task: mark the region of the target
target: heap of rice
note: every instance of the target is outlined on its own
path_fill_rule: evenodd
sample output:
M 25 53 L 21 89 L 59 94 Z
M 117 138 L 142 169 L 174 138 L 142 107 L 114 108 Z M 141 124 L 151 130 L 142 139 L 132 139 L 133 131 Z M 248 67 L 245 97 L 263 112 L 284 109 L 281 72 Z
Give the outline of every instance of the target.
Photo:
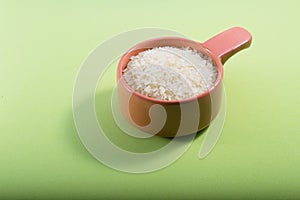
M 179 48 L 166 46 L 164 47 L 158 47 L 148 50 L 142 52 L 137 55 L 132 57 L 127 66 L 123 71 L 123 76 L 128 85 L 133 89 L 141 94 L 154 98 L 162 100 L 181 100 L 199 95 L 212 87 L 217 79 L 218 73 L 217 68 L 214 64 L 211 58 L 190 48 Z

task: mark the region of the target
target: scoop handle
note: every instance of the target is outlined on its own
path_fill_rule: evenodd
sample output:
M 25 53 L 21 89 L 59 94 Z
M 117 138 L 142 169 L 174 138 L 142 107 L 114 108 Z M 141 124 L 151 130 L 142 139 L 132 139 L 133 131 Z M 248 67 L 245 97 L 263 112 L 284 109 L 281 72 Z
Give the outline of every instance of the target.
M 228 58 L 229 58 L 239 51 L 249 47 L 251 45 L 252 37 L 250 33 L 246 30 L 244 28 L 238 27 L 234 27 L 222 32 L 203 43 L 203 46 L 207 49 L 213 54 L 217 56 L 221 61 L 224 64 Z

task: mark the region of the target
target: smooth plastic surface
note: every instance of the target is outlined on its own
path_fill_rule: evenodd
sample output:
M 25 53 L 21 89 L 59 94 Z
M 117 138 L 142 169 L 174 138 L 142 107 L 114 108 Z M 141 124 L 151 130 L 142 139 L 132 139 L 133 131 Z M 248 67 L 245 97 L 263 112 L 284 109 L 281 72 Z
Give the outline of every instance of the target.
M 198 42 L 190 40 L 184 38 L 168 37 L 151 39 L 140 43 L 128 50 L 121 58 L 118 65 L 117 78 L 120 84 L 118 86 L 120 107 L 125 117 L 129 122 L 148 133 L 167 137 L 182 136 L 191 134 L 201 130 L 208 126 L 217 114 L 220 108 L 222 92 L 223 63 L 231 56 L 237 52 L 245 48 L 250 46 L 252 37 L 249 32 L 242 28 L 234 27 L 223 32 L 213 37 L 204 43 L 202 44 Z M 216 65 L 218 70 L 218 77 L 213 87 L 201 94 L 195 97 L 178 101 L 159 100 L 151 98 L 133 91 L 122 78 L 123 71 L 126 67 L 131 57 L 144 50 L 161 46 L 190 47 L 211 57 Z M 193 116 L 197 113 L 194 112 L 200 112 L 200 119 L 195 119 L 198 121 L 198 128 L 192 128 L 189 126 L 185 126 L 178 134 L 179 125 L 182 121 L 180 115 L 180 104 L 184 103 L 188 105 L 192 105 L 194 101 L 198 101 L 198 105 L 199 111 L 191 106 L 186 106 L 191 110 L 187 111 Z M 149 114 L 150 108 L 156 104 L 162 105 L 166 111 L 167 115 L 166 123 L 161 129 L 156 127 L 159 125 L 153 124 L 153 126 L 148 126 L 149 123 L 152 123 Z M 130 99 L 129 104 L 127 102 L 125 99 Z M 157 129 L 161 130 L 157 134 Z M 192 118 L 189 121 L 195 120 Z
M 251 35 L 248 31 L 243 28 L 239 27 L 236 27 L 229 29 L 215 36 L 203 43 L 203 46 L 208 49 L 214 54 L 221 59 L 223 65 L 226 61 L 228 59 L 237 52 L 250 46 L 252 40 L 252 36 Z

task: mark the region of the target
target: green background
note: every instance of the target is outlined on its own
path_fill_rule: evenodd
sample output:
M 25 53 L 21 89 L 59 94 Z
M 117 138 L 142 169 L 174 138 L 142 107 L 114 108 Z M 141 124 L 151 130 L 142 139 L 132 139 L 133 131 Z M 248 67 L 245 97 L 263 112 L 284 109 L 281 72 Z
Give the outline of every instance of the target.
M 291 198 L 300 197 L 300 144 L 300 131 L 299 120 L 300 112 L 299 53 L 300 49 L 299 40 L 300 31 L 299 24 L 300 15 L 298 10 L 300 5 L 297 1 L 232 1 L 206 1 L 62 1 L 0 1 L 0 171 L 0 198 L 115 198 L 230 198 Z M 140 27 L 159 27 L 178 31 L 195 40 L 204 41 L 214 35 L 233 26 L 241 26 L 252 32 L 253 40 L 251 48 L 241 52 L 230 59 L 225 65 L 225 73 L 224 82 L 227 94 L 227 114 L 224 128 L 220 140 L 212 152 L 203 160 L 199 160 L 197 156 L 205 134 L 199 135 L 189 150 L 177 161 L 167 168 L 149 174 L 128 174 L 113 170 L 96 161 L 84 148 L 77 135 L 72 116 L 72 93 L 75 79 L 81 64 L 92 49 L 105 40 L 118 33 Z M 108 92 L 113 86 L 114 80 L 110 79 L 103 86 Z M 106 77 L 115 77 L 115 65 L 113 65 Z M 106 119 L 106 126 L 115 129 L 113 122 Z M 96 110 L 100 112 L 104 104 L 98 103 Z

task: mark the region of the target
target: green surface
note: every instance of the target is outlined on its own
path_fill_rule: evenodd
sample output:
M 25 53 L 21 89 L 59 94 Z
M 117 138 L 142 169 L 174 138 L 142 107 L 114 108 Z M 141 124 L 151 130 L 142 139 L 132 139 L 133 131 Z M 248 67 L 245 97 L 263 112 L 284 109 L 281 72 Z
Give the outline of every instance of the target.
M 300 198 L 300 173 L 300 130 L 299 125 L 300 109 L 299 80 L 300 68 L 298 63 L 300 47 L 298 38 L 300 34 L 298 1 L 227 1 L 183 1 L 179 2 L 139 1 L 113 2 L 91 1 L 0 1 L 0 162 L 0 198 L 99 198 L 103 197 L 118 198 L 203 198 L 249 197 L 256 198 Z M 118 33 L 139 27 L 158 27 L 176 30 L 198 41 L 204 41 L 210 37 L 232 26 L 243 26 L 253 34 L 252 47 L 231 58 L 226 64 L 224 81 L 227 93 L 227 115 L 224 128 L 219 142 L 210 155 L 203 160 L 198 160 L 197 156 L 205 135 L 198 136 L 189 150 L 176 162 L 167 168 L 153 173 L 136 175 L 118 172 L 103 165 L 97 161 L 85 150 L 77 135 L 72 116 L 72 92 L 75 79 L 81 64 L 92 49 L 105 40 Z M 113 81 L 107 81 L 104 90 L 110 91 Z M 115 76 L 113 66 L 106 76 Z M 107 120 L 106 127 L 113 126 L 113 122 Z M 97 108 L 101 110 L 102 104 L 98 103 Z

